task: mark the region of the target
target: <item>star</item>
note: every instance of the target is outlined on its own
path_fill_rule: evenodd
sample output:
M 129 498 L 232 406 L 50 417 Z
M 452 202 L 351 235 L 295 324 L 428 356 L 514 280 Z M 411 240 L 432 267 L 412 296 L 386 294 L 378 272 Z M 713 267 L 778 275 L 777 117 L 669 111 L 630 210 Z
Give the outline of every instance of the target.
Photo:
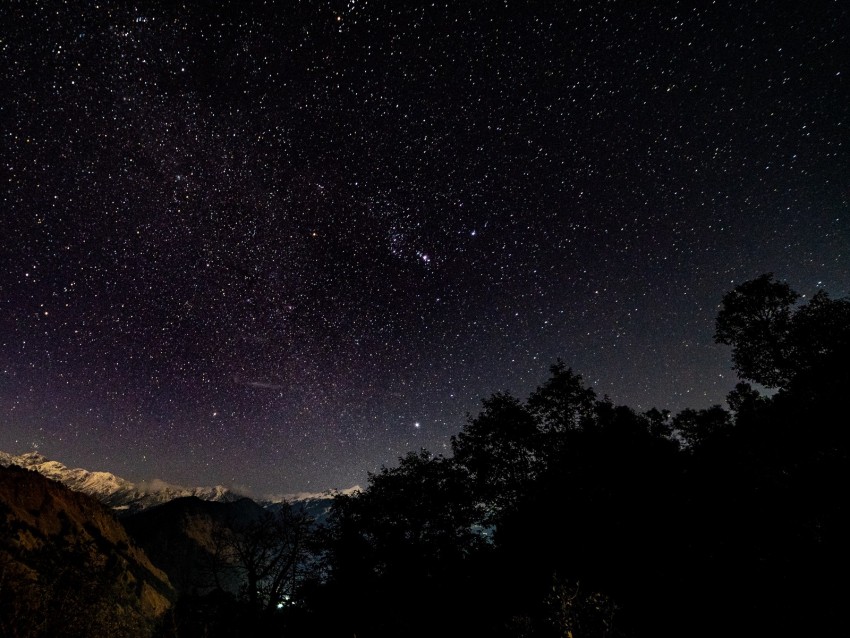
M 711 338 L 717 303 L 733 284 L 770 270 L 809 298 L 821 287 L 840 297 L 847 293 L 850 219 L 836 190 L 850 172 L 843 140 L 846 118 L 844 6 L 839 2 L 794 22 L 744 3 L 713 4 L 681 14 L 673 6 L 615 12 L 603 2 L 538 3 L 521 11 L 495 3 L 485 21 L 472 22 L 447 5 L 409 7 L 404 3 L 353 3 L 331 14 L 320 0 L 306 0 L 302 11 L 216 5 L 153 3 L 144 13 L 89 4 L 69 13 L 60 0 L 42 0 L 8 12 L 0 58 L 4 123 L 3 231 L 0 235 L 0 358 L 7 373 L 0 387 L 0 450 L 12 452 L 33 439 L 56 458 L 88 459 L 113 449 L 110 472 L 143 477 L 142 450 L 171 481 L 215 485 L 233 478 L 269 494 L 357 484 L 410 441 L 440 451 L 494 391 L 529 396 L 559 357 L 619 405 L 676 410 L 722 404 L 732 385 L 727 351 Z

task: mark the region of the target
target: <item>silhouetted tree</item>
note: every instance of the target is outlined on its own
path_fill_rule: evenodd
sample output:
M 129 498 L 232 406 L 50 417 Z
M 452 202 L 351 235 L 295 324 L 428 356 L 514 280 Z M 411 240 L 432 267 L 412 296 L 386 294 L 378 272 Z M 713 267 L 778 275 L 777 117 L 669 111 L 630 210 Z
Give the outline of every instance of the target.
M 642 414 L 645 419 L 646 419 L 648 430 L 653 437 L 669 439 L 673 433 L 673 427 L 670 410 L 660 410 L 656 408 L 652 408 Z
M 763 409 L 768 404 L 768 399 L 760 393 L 749 384 L 744 382 L 739 382 L 732 391 L 728 393 L 726 399 L 730 409 L 734 413 L 736 420 L 748 417 Z
M 543 461 L 543 437 L 536 420 L 520 400 L 507 393 L 496 393 L 483 401 L 483 410 L 474 418 L 470 417 L 462 431 L 451 439 L 454 461 L 468 473 L 471 489 L 483 520 L 489 523 L 502 511 L 512 505 L 522 491 L 528 488 L 541 469 Z
M 547 444 L 557 443 L 561 434 L 589 426 L 593 420 L 596 395 L 592 388 L 585 387 L 582 377 L 566 366 L 559 358 L 550 368 L 550 377 L 530 395 L 527 404 L 529 410 L 536 418 L 540 429 L 548 438 Z
M 791 310 L 799 295 L 790 288 L 787 283 L 774 281 L 772 272 L 740 284 L 724 296 L 715 324 L 715 341 L 733 347 L 732 355 L 735 370 L 745 379 L 750 379 L 770 388 L 786 385 L 790 375 L 788 356 L 790 352 L 788 334 L 791 323 Z
M 686 448 L 693 449 L 703 444 L 708 440 L 729 429 L 733 422 L 730 414 L 719 405 L 714 405 L 709 408 L 698 410 L 687 408 L 678 413 L 673 419 L 672 424 L 673 431 L 682 439 Z
M 794 305 L 801 297 L 785 283 L 774 281 L 772 274 L 763 274 L 755 279 L 741 284 L 724 296 L 715 324 L 715 341 L 732 346 L 732 355 L 735 369 L 742 378 L 754 381 L 769 388 L 789 388 L 793 382 L 800 388 L 804 385 L 817 392 L 816 384 L 825 382 L 831 387 L 836 387 L 835 376 L 844 384 L 848 378 L 847 361 L 850 356 L 850 300 L 844 299 L 834 300 L 822 289 L 808 301 L 795 309 Z
M 827 397 L 850 389 L 850 299 L 831 299 L 826 291 L 820 290 L 792 316 L 789 339 L 790 348 L 789 366 L 793 374 L 789 388 L 798 393 L 806 393 L 810 398 Z
M 313 521 L 309 515 L 285 503 L 276 511 L 267 511 L 251 521 L 233 521 L 226 525 L 220 524 L 215 534 L 216 544 L 216 563 L 220 569 L 236 570 L 243 579 L 242 595 L 252 609 L 264 612 L 271 612 L 284 606 L 293 598 L 300 584 L 310 577 L 315 568 L 310 545 Z
M 610 638 L 619 635 L 615 626 L 618 605 L 602 592 L 594 591 L 582 586 L 581 582 L 564 582 L 556 576 L 553 580 L 552 590 L 546 600 L 549 611 L 549 622 L 557 636 L 596 638 Z
M 329 589 L 337 602 L 333 606 L 340 612 L 336 620 L 351 635 L 429 635 L 433 632 L 423 621 L 437 613 L 445 617 L 455 614 L 460 619 L 474 594 L 469 585 L 466 566 L 488 543 L 475 526 L 478 518 L 464 472 L 451 460 L 422 451 L 406 454 L 395 468 L 382 468 L 378 473 L 370 474 L 368 488 L 359 494 L 338 496 L 334 502 L 329 524 Z

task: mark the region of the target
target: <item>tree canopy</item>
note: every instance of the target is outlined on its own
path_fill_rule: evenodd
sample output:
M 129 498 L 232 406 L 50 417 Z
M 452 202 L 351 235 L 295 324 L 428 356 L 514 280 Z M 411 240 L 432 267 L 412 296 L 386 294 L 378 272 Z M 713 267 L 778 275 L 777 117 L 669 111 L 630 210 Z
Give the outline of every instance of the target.
M 727 395 L 728 410 L 720 405 L 684 409 L 675 415 L 661 407 L 639 412 L 602 398 L 560 359 L 549 368 L 550 375 L 524 400 L 507 392 L 495 392 L 451 439 L 452 458 L 434 457 L 424 450 L 401 458 L 398 466 L 374 474 L 365 493 L 340 499 L 331 526 L 334 600 L 358 600 L 347 612 L 355 621 L 343 625 L 359 636 L 432 635 L 431 628 L 415 622 L 451 610 L 459 619 L 441 626 L 440 635 L 547 636 L 711 636 L 733 627 L 753 635 L 822 633 L 836 626 L 844 588 L 834 589 L 829 580 L 850 566 L 844 546 L 848 501 L 841 485 L 850 484 L 847 436 L 836 436 L 835 410 L 850 385 L 847 374 L 850 304 L 820 291 L 808 300 L 768 273 L 739 285 L 723 297 L 715 324 L 716 341 L 731 346 L 734 369 L 742 379 Z M 778 391 L 763 395 L 747 381 Z M 417 605 L 401 592 L 415 593 Z
M 815 379 L 828 382 L 831 375 L 847 380 L 846 364 L 850 348 L 850 299 L 832 300 L 826 291 L 820 290 L 807 302 L 798 305 L 801 296 L 786 283 L 775 281 L 771 272 L 739 285 L 724 296 L 715 323 L 715 341 L 731 346 L 734 368 L 743 379 L 753 381 L 769 388 L 788 388 L 792 385 L 806 384 Z

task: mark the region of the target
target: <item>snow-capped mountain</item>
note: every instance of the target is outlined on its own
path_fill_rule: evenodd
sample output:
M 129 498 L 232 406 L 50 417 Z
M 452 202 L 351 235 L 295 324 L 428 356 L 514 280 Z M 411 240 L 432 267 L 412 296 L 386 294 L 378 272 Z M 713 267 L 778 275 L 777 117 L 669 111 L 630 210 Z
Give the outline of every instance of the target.
M 57 461 L 53 461 L 34 451 L 15 456 L 5 452 L 0 452 L 0 465 L 5 466 L 14 465 L 37 472 L 48 478 L 61 483 L 72 490 L 90 495 L 119 512 L 135 512 L 182 497 L 193 496 L 209 501 L 226 502 L 237 500 L 243 496 L 222 486 L 190 488 L 168 484 L 162 481 L 154 481 L 148 484 L 135 484 L 111 473 L 100 471 L 91 471 L 80 468 L 69 468 Z
M 304 511 L 318 523 L 324 523 L 330 511 L 334 498 L 338 495 L 351 496 L 363 490 L 360 486 L 354 486 L 350 488 L 339 490 L 329 490 L 317 493 L 305 492 L 276 496 L 272 496 L 258 502 L 265 508 L 273 511 L 285 503 Z
M 15 455 L 0 450 L 0 466 L 14 465 L 37 472 L 48 478 L 61 483 L 72 490 L 90 495 L 122 514 L 138 512 L 182 497 L 193 496 L 210 502 L 232 502 L 246 497 L 223 486 L 189 488 L 156 480 L 146 483 L 134 483 L 111 473 L 102 471 L 92 471 L 80 468 L 69 468 L 60 462 L 48 459 L 36 451 Z M 262 507 L 273 510 L 285 503 L 300 507 L 318 521 L 323 521 L 329 512 L 334 496 L 339 494 L 350 495 L 362 490 L 358 485 L 344 490 L 332 490 L 316 493 L 304 492 L 274 496 L 263 499 L 253 499 Z

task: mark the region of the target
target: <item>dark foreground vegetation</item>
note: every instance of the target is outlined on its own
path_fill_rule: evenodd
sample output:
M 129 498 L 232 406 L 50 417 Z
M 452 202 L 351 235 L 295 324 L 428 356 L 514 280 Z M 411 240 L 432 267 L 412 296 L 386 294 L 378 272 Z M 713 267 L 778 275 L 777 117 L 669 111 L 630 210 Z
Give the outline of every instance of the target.
M 506 393 L 493 394 L 453 439 L 450 458 L 418 450 L 370 477 L 367 489 L 352 496 L 337 496 L 326 525 L 307 528 L 302 517 L 286 509 L 218 530 L 211 555 L 243 577 L 238 589 L 216 587 L 216 573 L 203 590 L 182 589 L 154 631 L 161 637 L 254 635 L 372 637 L 462 636 L 527 637 L 838 636 L 847 632 L 850 459 L 848 455 L 850 372 L 850 299 L 832 300 L 824 291 L 803 302 L 787 285 L 765 275 L 739 286 L 724 297 L 716 322 L 716 340 L 731 347 L 735 369 L 742 380 L 727 396 L 727 406 L 670 413 L 655 409 L 641 413 L 599 397 L 562 361 L 552 366 L 550 375 L 525 401 Z

